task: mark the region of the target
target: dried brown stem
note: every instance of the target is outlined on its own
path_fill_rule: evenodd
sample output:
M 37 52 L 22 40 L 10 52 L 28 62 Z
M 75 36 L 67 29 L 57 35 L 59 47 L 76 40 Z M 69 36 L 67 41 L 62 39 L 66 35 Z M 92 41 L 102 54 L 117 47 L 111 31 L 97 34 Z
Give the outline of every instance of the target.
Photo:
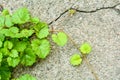
M 94 68 L 93 67 L 88 60 L 86 56 L 83 56 L 83 58 L 86 62 L 86 64 L 87 64 L 89 69 L 90 69 L 92 74 L 93 74 L 96 80 L 100 80 L 99 79 L 96 73 L 95 72 Z
M 91 72 L 94 76 L 96 80 L 99 80 L 96 73 L 95 72 L 93 67 L 90 63 L 86 57 L 87 56 L 84 56 L 81 54 L 81 58 L 82 56 L 84 60 L 85 60 L 87 65 L 91 71 Z M 81 52 L 79 48 L 75 42 L 72 38 L 71 36 L 66 33 L 66 34 L 73 44 L 79 51 L 81 53 Z M 64 30 L 63 32 L 65 33 Z
M 96 73 L 95 72 L 94 68 L 93 67 L 90 63 L 86 57 L 87 56 L 80 54 L 82 55 L 81 56 L 85 61 L 88 67 L 91 71 L 91 72 L 94 76 L 96 80 L 100 80 L 99 79 Z M 75 42 L 70 35 L 68 35 L 65 31 L 61 30 L 51 30 L 53 31 L 49 30 L 52 32 L 60 32 L 61 31 L 65 33 L 68 37 L 72 43 L 77 49 L 80 53 L 81 53 L 80 49 L 79 48 Z
M 91 71 L 91 72 L 94 76 L 96 80 L 99 80 L 96 73 L 95 72 L 95 71 L 93 67 L 90 63 L 86 57 L 87 56 L 85 56 L 81 54 L 81 58 L 82 56 L 83 58 L 86 62 L 87 65 Z M 73 44 L 79 51 L 81 53 L 80 49 L 79 48 L 75 42 L 70 35 L 69 35 L 63 31 L 68 37 L 70 39 Z

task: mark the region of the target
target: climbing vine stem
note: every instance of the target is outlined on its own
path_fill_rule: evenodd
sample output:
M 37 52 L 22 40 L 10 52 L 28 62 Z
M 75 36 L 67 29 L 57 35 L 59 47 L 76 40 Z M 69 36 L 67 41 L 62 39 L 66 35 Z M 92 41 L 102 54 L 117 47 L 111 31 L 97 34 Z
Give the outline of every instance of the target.
M 99 79 L 94 69 L 94 68 L 90 63 L 86 56 L 87 55 L 80 54 L 83 59 L 83 61 L 84 59 L 88 67 L 91 71 L 91 72 L 94 76 L 96 80 L 100 80 Z M 54 28 L 51 28 L 53 29 L 48 31 L 53 32 L 64 32 L 67 36 L 68 38 L 76 48 L 81 54 L 81 52 L 79 48 L 75 42 L 69 34 L 64 31 L 63 30 L 63 29 L 58 30 L 54 30 Z

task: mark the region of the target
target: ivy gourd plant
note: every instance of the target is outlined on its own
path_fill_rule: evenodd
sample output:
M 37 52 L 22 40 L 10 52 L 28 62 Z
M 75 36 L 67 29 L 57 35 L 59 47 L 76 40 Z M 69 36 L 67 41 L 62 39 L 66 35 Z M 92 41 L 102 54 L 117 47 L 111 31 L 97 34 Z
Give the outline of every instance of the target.
M 79 54 L 76 54 L 72 55 L 70 59 L 70 63 L 74 66 L 79 65 L 82 63 L 82 59 L 80 55 Z
M 63 32 L 59 32 L 58 34 L 54 34 L 52 35 L 52 39 L 56 44 L 60 46 L 64 46 L 67 42 L 67 35 Z
M 85 54 L 85 56 L 89 54 L 91 52 L 92 48 L 90 44 L 86 42 L 82 44 L 79 49 L 83 57 Z M 70 61 L 71 65 L 76 66 L 76 65 L 80 65 L 82 62 L 82 58 L 84 58 L 79 55 L 81 54 L 73 54 L 70 59 Z
M 31 66 L 35 63 L 38 58 L 40 59 L 44 59 L 49 55 L 51 48 L 50 41 L 48 38 L 50 35 L 49 28 L 47 24 L 47 23 L 41 21 L 36 17 L 32 17 L 29 12 L 26 8 L 21 8 L 17 10 L 12 14 L 10 14 L 8 10 L 3 10 L 3 11 L 0 15 L 0 80 L 10 80 L 11 78 L 11 74 L 13 69 L 17 66 L 21 64 L 21 65 L 26 66 Z M 60 46 L 64 46 L 67 42 L 67 38 L 66 34 L 62 32 L 58 32 L 57 34 L 52 34 L 52 36 L 53 42 L 54 42 Z M 12 79 L 15 80 L 36 80 L 35 78 L 30 76 L 31 75 L 25 74 L 27 75 L 21 76 L 21 77 L 17 79 Z
M 80 48 L 79 48 L 81 52 L 81 53 L 85 55 L 85 54 L 89 54 L 91 52 L 92 48 L 90 44 L 86 42 L 87 43 L 82 44 Z

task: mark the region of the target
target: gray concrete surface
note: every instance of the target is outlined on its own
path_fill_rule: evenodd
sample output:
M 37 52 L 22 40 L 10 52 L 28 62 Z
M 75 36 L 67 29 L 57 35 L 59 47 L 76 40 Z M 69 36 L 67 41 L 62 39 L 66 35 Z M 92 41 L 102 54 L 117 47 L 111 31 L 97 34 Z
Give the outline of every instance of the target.
M 120 0 L 0 0 L 0 4 L 3 4 L 5 8 L 7 8 L 12 11 L 11 12 L 17 9 L 18 8 L 25 6 L 29 9 L 33 16 L 37 16 L 38 17 L 42 20 L 48 22 L 49 26 L 53 26 L 54 28 L 59 29 L 64 28 L 64 29 L 68 34 L 72 36 L 72 37 L 78 45 L 82 44 L 85 41 L 89 42 L 92 45 L 93 49 L 90 55 L 87 57 L 90 62 L 95 69 L 95 71 L 97 74 L 99 78 L 99 80 L 120 80 Z M 42 60 L 32 67 L 28 68 L 24 68 L 18 67 L 14 70 L 14 76 L 16 77 L 20 75 L 20 74 L 29 73 L 37 77 L 38 80 L 95 80 L 95 79 L 89 68 L 87 66 L 84 60 L 83 64 L 80 66 L 74 67 L 70 65 L 69 60 L 70 56 L 75 53 L 78 53 L 77 49 L 73 46 L 69 40 L 67 45 L 63 47 L 53 46 L 53 50 L 52 50 L 50 55 L 44 60 Z M 77 11 L 73 16 L 68 16 L 68 11 L 71 7 Z

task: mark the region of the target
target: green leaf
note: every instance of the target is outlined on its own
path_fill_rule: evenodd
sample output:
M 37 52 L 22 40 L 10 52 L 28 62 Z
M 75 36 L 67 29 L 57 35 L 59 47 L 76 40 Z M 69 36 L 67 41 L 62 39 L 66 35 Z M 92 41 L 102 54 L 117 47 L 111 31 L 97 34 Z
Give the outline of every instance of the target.
M 84 54 L 89 54 L 91 52 L 92 48 L 90 44 L 88 43 L 83 43 L 80 48 L 81 53 Z
M 80 65 L 82 63 L 82 59 L 79 54 L 75 54 L 71 56 L 70 61 L 71 65 L 76 66 L 76 65 Z
M 17 12 L 13 13 L 12 18 L 13 23 L 18 24 L 22 24 L 28 22 L 30 20 L 30 16 L 29 11 L 25 8 L 21 8 L 17 10 L 15 11 Z
M 5 19 L 5 17 L 4 16 L 0 16 L 0 30 L 4 27 L 5 23 L 4 25 Z
M 31 45 L 33 50 L 36 51 L 37 51 L 39 46 L 40 46 L 40 40 L 38 39 L 33 39 L 31 43 L 33 43 Z
M 29 42 L 23 41 L 18 41 L 14 42 L 15 46 L 14 44 L 14 49 L 15 49 L 19 52 L 23 52 L 27 46 L 27 43 Z
M 65 33 L 61 32 L 57 33 L 59 34 L 52 34 L 52 39 L 56 44 L 60 46 L 64 46 L 67 42 L 67 35 Z
M 13 45 L 14 44 L 10 41 L 5 41 L 4 43 L 4 47 L 10 49 L 12 49 Z
M 46 27 L 42 28 L 37 34 L 36 32 L 37 37 L 41 39 L 47 37 L 49 33 L 49 31 L 48 27 Z
M 3 56 L 1 52 L 0 53 L 0 63 L 1 63 Z
M 35 29 L 38 33 L 42 28 L 47 27 L 49 26 L 44 22 L 39 22 L 38 24 L 34 25 L 34 31 Z
M 19 57 L 13 58 L 15 57 L 8 57 L 7 60 L 9 66 L 15 67 L 19 64 L 20 60 L 20 58 Z
M 1 32 L 0 35 L 0 41 L 4 41 L 5 37 Z
M 28 38 L 30 36 L 34 33 L 34 30 L 30 30 L 24 29 L 20 32 L 21 37 L 25 37 Z
M 21 59 L 21 64 L 26 66 L 30 66 L 34 64 L 32 63 L 35 63 L 36 59 L 36 56 L 31 48 L 27 48 L 26 50 L 25 48 L 25 51 L 22 56 Z
M 3 17 L 4 16 L 9 15 L 9 11 L 6 9 L 5 8 L 2 12 Z
M 3 42 L 1 40 L 0 43 L 0 49 L 2 46 Z
M 18 51 L 14 49 L 12 49 L 11 52 L 10 57 L 17 58 L 15 57 L 20 57 L 18 55 Z
M 8 29 L 1 29 L 1 30 L 0 34 L 5 35 L 8 31 Z
M 10 15 L 6 15 L 5 18 L 5 23 L 6 27 L 10 27 L 13 26 L 12 20 Z
M 28 74 L 26 74 L 21 76 L 16 80 L 38 80 L 36 78 Z
M 14 33 L 18 33 L 19 31 L 20 30 L 16 27 L 12 27 L 8 29 L 10 30 L 9 31 L 13 32 Z
M 19 64 L 20 60 L 17 50 L 13 49 L 12 49 L 10 54 L 8 58 L 7 59 L 8 65 L 14 67 L 15 67 Z
M 31 43 L 32 48 L 36 54 L 37 54 L 39 58 L 46 58 L 47 54 L 48 55 L 50 51 L 50 45 L 49 41 L 45 39 L 41 40 L 37 39 L 35 39 L 32 41 L 32 45 Z
M 11 74 L 10 69 L 6 61 L 4 61 L 6 60 L 2 61 L 0 68 L 0 70 L 1 80 L 10 80 Z
M 19 30 L 17 27 L 11 27 L 8 29 L 2 29 L 2 33 L 6 35 L 5 36 L 11 37 L 14 38 L 16 37 L 16 34 L 18 34 Z
M 43 59 L 47 57 L 47 56 L 50 52 L 50 44 L 48 40 L 45 39 L 40 41 L 40 44 L 37 51 L 36 49 L 37 52 L 35 53 L 37 54 L 39 58 L 43 58 Z
M 2 48 L 1 47 L 0 52 L 4 54 L 2 55 L 9 55 L 10 53 L 8 49 L 6 48 Z
M 33 18 L 31 18 L 31 22 L 36 24 L 40 22 L 39 18 L 35 17 Z

